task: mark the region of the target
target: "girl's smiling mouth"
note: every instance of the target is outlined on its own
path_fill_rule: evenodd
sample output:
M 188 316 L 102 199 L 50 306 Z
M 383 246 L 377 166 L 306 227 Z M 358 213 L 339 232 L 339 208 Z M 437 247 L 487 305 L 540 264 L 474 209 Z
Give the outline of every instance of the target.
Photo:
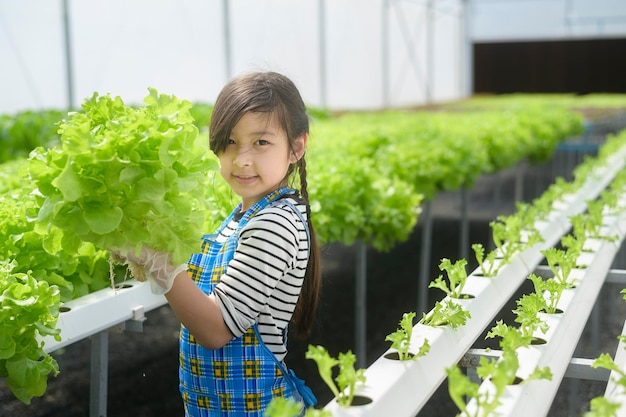
M 259 176 L 243 175 L 233 175 L 233 176 L 238 183 L 244 184 L 248 184 L 254 182 L 258 177 Z

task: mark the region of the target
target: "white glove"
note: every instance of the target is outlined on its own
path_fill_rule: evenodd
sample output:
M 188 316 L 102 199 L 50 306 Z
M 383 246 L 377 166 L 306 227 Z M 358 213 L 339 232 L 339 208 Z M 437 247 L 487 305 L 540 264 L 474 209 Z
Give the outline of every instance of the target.
M 138 256 L 135 250 L 123 250 L 111 249 L 110 252 L 115 260 L 128 266 L 133 276 L 139 281 L 149 281 L 152 293 L 159 295 L 165 294 L 171 290 L 175 279 L 181 272 L 187 270 L 187 265 L 183 264 L 179 265 L 172 265 L 169 253 L 162 251 L 156 251 L 148 247 L 143 246 Z

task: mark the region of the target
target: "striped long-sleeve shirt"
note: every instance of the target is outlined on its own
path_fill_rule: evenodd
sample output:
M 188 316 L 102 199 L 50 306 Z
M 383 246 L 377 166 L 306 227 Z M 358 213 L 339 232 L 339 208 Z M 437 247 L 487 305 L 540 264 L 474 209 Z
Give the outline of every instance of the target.
M 236 252 L 220 282 L 216 287 L 213 293 L 222 313 L 226 325 L 235 337 L 241 337 L 257 320 L 259 327 L 259 331 L 264 342 L 280 361 L 287 353 L 282 333 L 290 321 L 297 302 L 305 273 L 308 259 L 308 244 L 306 226 L 288 204 L 279 202 L 257 213 L 241 231 Z M 219 236 L 217 240 L 229 238 L 237 227 L 239 218 L 235 217 Z M 290 202 L 306 217 L 306 206 L 290 197 Z

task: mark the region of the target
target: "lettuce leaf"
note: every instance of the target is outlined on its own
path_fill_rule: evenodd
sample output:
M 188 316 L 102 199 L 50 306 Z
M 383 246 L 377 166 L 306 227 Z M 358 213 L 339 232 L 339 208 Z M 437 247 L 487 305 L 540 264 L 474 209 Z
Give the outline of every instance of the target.
M 57 362 L 45 352 L 37 340 L 37 335 L 58 337 L 59 331 L 56 327 L 60 303 L 60 297 L 58 287 L 49 285 L 46 281 L 38 281 L 29 273 L 14 273 L 15 262 L 1 261 L 0 269 L 0 377 L 6 377 L 7 386 L 20 401 L 29 404 L 33 396 L 43 396 L 47 386 L 47 378 L 50 373 L 56 376 L 59 372 Z
M 210 173 L 217 171 L 217 159 L 209 152 L 208 143 L 202 141 L 190 111 L 191 103 L 173 96 L 160 94 L 151 87 L 143 107 L 126 106 L 120 98 L 96 93 L 82 104 L 83 111 L 69 113 L 67 118 L 59 122 L 60 145 L 49 149 L 37 148 L 31 154 L 29 160 L 29 175 L 41 195 L 40 207 L 37 218 L 40 223 L 60 228 L 65 236 L 60 240 L 63 251 L 76 251 L 76 240 L 93 243 L 98 249 L 121 248 L 133 248 L 142 245 L 170 252 L 175 263 L 184 263 L 199 244 L 207 218 L 207 206 Z

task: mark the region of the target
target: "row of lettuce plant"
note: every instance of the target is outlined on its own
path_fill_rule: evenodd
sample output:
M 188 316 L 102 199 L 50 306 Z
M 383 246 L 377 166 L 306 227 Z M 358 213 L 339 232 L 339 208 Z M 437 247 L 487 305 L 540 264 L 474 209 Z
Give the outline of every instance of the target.
M 219 178 L 216 159 L 206 148 L 206 132 L 202 133 L 196 124 L 191 103 L 150 90 L 143 107 L 126 106 L 121 99 L 95 94 L 84 102 L 82 111 L 72 112 L 58 125 L 58 146 L 35 148 L 27 160 L 18 160 L 3 165 L 4 186 L 9 190 L 1 201 L 2 233 L 7 243 L 0 257 L 8 265 L 3 276 L 1 291 L 20 273 L 59 289 L 59 295 L 52 295 L 52 318 L 45 316 L 45 326 L 54 326 L 59 304 L 104 287 L 118 274 L 111 274 L 105 248 L 146 244 L 170 251 L 181 263 L 196 245 L 202 230 L 211 230 L 233 205 L 225 185 Z M 381 115 L 362 114 L 338 118 L 316 118 L 312 134 L 318 138 L 310 148 L 311 195 L 321 241 L 350 244 L 358 238 L 382 251 L 407 238 L 415 224 L 422 196 L 470 183 L 477 175 L 514 163 L 516 158 L 494 165 L 496 142 L 504 149 L 506 140 L 519 151 L 518 160 L 546 148 L 545 142 L 555 143 L 580 129 L 580 119 L 561 109 L 552 113 L 546 109 L 525 111 L 474 115 L 430 115 L 400 112 Z M 24 390 L 19 399 L 27 403 L 33 395 L 41 395 L 41 382 L 35 384 L 22 377 L 25 369 L 37 369 L 20 361 L 15 349 L 7 349 L 0 358 L 0 375 L 8 378 L 13 391 Z M 558 119 L 567 127 L 561 132 L 534 142 L 520 139 L 533 136 L 522 125 L 558 124 Z M 29 358 L 43 366 L 32 372 L 46 375 L 50 368 L 43 365 L 52 360 L 32 338 Z M 21 328 L 5 328 L 1 331 L 3 347 L 16 344 L 15 335 L 24 333 Z M 515 126 L 503 137 L 503 126 Z M 418 154 L 422 163 L 410 166 Z M 472 134 L 464 132 L 483 132 L 470 140 Z M 26 292 L 20 292 L 25 300 L 32 296 Z M 480 121 L 485 127 L 479 129 L 473 125 Z M 493 138 L 507 137 L 502 143 Z
M 574 268 L 586 268 L 580 262 L 587 238 L 610 240 L 615 237 L 601 235 L 603 212 L 616 213 L 617 201 L 625 195 L 624 185 L 626 170 L 622 170 L 615 178 L 608 189 L 602 192 L 600 199 L 587 201 L 587 213 L 571 216 L 572 232 L 561 239 L 561 249 L 554 247 L 542 251 L 553 276 L 547 280 L 532 274 L 527 278 L 533 282 L 534 292 L 523 295 L 516 303 L 518 308 L 513 311 L 517 327 L 498 322 L 487 334 L 488 338 L 498 338 L 501 355 L 498 360 L 481 357 L 477 371 L 479 378 L 490 381 L 489 388 L 481 389 L 481 384 L 473 382 L 455 365 L 447 369 L 450 396 L 459 409 L 462 416 L 484 416 L 493 415 L 501 404 L 500 399 L 508 386 L 541 378 L 550 379 L 552 375 L 549 367 L 537 368 L 522 379 L 517 374 L 519 367 L 520 350 L 536 342 L 540 334 L 548 332 L 548 323 L 542 318 L 542 314 L 557 314 L 560 299 L 564 291 L 574 288 L 578 284 L 569 275 Z M 533 221 L 544 221 L 559 200 L 565 195 L 578 189 L 595 167 L 603 166 L 609 156 L 626 144 L 626 131 L 609 140 L 596 159 L 589 158 L 575 170 L 574 181 L 567 183 L 560 178 L 537 200 L 535 206 L 519 205 L 517 210 L 525 218 L 531 212 Z M 497 238 L 498 228 L 493 228 L 494 240 L 498 247 L 485 258 L 481 244 L 473 246 L 480 268 L 486 276 L 494 276 L 501 264 L 496 265 L 498 259 L 506 259 L 509 252 L 506 247 L 511 241 L 515 247 L 521 241 L 537 241 L 536 233 L 527 229 L 528 222 L 514 222 L 513 233 L 505 243 Z M 471 398 L 471 409 L 466 403 Z M 491 226 L 511 222 L 496 223 Z M 526 237 L 522 239 L 524 229 Z
M 358 140 L 347 140 L 353 147 L 345 152 L 329 152 L 316 154 L 313 149 L 312 165 L 318 164 L 319 169 L 310 169 L 319 177 L 311 181 L 318 188 L 311 193 L 314 197 L 313 209 L 318 211 L 317 223 L 322 242 L 342 242 L 350 245 L 355 239 L 361 239 L 379 249 L 386 249 L 407 237 L 416 221 L 416 212 L 421 199 L 420 195 L 399 177 L 412 170 L 399 166 L 393 177 L 383 175 L 376 164 L 377 152 L 365 156 Z M 25 201 L 30 212 L 26 218 L 34 217 L 37 208 L 30 195 L 33 187 L 44 193 L 45 201 L 38 214 L 40 224 L 30 224 L 43 233 L 46 246 L 54 256 L 62 247 L 66 253 L 75 253 L 80 241 L 93 242 L 96 234 L 105 235 L 120 219 L 120 201 L 98 201 L 106 192 L 97 175 L 112 179 L 117 174 L 113 168 L 90 173 L 91 177 L 79 183 L 75 172 L 81 168 L 75 166 L 88 154 L 87 164 L 99 158 L 104 161 L 111 156 L 113 146 L 98 146 L 99 156 L 92 156 L 89 141 L 79 125 L 86 120 L 78 114 L 63 127 L 67 146 L 47 149 L 41 147 L 31 155 L 28 169 L 35 183 L 16 174 L 18 168 L 10 163 L 4 166 L 3 182 L 16 193 L 22 192 L 23 197 L 15 199 Z M 201 184 L 208 190 L 206 197 L 208 210 L 205 229 L 211 228 L 230 208 L 232 204 L 224 185 L 216 176 L 214 168 L 211 178 Z M 155 185 L 166 187 L 177 179 L 165 178 L 159 183 L 144 179 L 128 200 L 135 199 L 135 203 L 156 204 L 159 196 L 140 191 Z M 119 136 L 126 134 L 134 128 L 132 124 L 109 123 L 105 128 L 106 119 L 92 123 L 106 129 L 106 133 Z M 398 119 L 390 117 L 386 124 L 399 126 L 413 119 L 417 120 L 412 130 L 420 129 L 427 118 L 403 114 Z M 64 232 L 51 228 L 49 224 L 55 225 L 54 216 L 62 217 L 74 207 L 79 207 L 83 214 L 81 219 L 76 212 L 73 220 L 59 223 Z M 415 181 L 423 184 L 446 182 L 437 176 L 417 174 Z M 107 117 L 111 118 L 115 112 L 125 107 L 111 99 Z M 194 144 L 204 167 L 211 163 L 211 156 L 198 150 L 198 145 Z M 117 170 L 126 182 L 133 181 L 131 169 L 121 170 L 123 166 Z M 411 128 L 398 130 L 393 142 L 400 142 L 403 130 L 410 137 Z M 336 128 L 335 133 L 330 132 L 326 137 L 344 137 L 344 128 Z M 451 173 L 450 162 L 462 167 L 461 159 L 440 163 Z M 432 167 L 437 166 L 437 157 L 432 153 L 429 162 L 420 165 Z M 126 223 L 125 235 L 139 234 L 143 231 L 132 230 Z M 427 141 L 432 144 L 441 143 L 434 135 Z M 97 247 L 106 247 L 106 241 L 95 242 Z M 337 161 L 329 160 L 328 155 L 339 155 Z M 364 125 L 368 118 L 359 116 L 360 123 Z M 106 107 L 103 103 L 91 107 L 100 109 Z M 474 142 L 471 147 L 486 148 Z M 77 291 L 73 295 L 80 296 L 85 291 Z M 26 268 L 30 262 L 19 262 Z M 68 232 L 72 227 L 77 231 L 73 234 Z M 385 124 L 379 121 L 373 125 L 380 126 Z M 357 153 L 350 151 L 357 148 L 362 150 Z M 90 204 L 80 204 L 87 198 Z M 186 187 L 191 182 L 187 176 Z M 18 216 L 17 221 L 22 221 L 23 216 Z M 7 237 L 16 233 L 9 231 Z M 406 148 L 420 148 L 414 145 Z
M 623 410 L 626 404 L 616 400 L 619 398 L 623 399 L 626 392 L 626 369 L 621 368 L 619 364 L 615 360 L 610 353 L 605 352 L 596 358 L 592 366 L 595 368 L 604 368 L 612 372 L 608 383 L 614 387 L 610 390 L 608 385 L 605 395 L 594 397 L 590 403 L 590 410 L 584 417 L 609 417 L 617 415 L 619 409 Z M 603 199 L 609 206 L 608 215 L 615 215 L 618 210 L 623 210 L 624 199 L 623 194 L 621 199 L 615 198 L 613 193 L 608 193 Z M 612 184 L 613 188 L 618 189 L 626 190 L 626 174 L 621 176 L 621 183 Z M 618 348 L 626 349 L 626 335 L 623 334 L 616 337 L 619 342 Z M 626 289 L 622 289 L 621 293 L 626 301 Z M 616 352 L 616 358 L 621 352 Z M 602 229 L 595 228 L 596 232 Z M 580 228 L 586 227 L 582 224 Z
M 611 207 L 607 199 L 623 198 L 626 191 L 623 187 L 626 171 L 622 171 L 613 182 L 611 193 L 603 193 L 601 199 L 588 202 L 588 212 L 574 216 L 572 220 L 572 232 L 561 239 L 562 249 L 552 248 L 543 251 L 552 276 L 545 279 L 532 273 L 527 277 L 533 284 L 534 292 L 524 295 L 516 301 L 517 307 L 514 311 L 516 327 L 498 321 L 488 334 L 488 338 L 498 338 L 502 356 L 497 360 L 482 357 L 477 370 L 478 376 L 483 380 L 489 380 L 486 387 L 470 381 L 456 366 L 448 369 L 450 395 L 459 408 L 462 416 L 487 416 L 497 412 L 503 412 L 501 399 L 507 388 L 514 384 L 525 383 L 539 378 L 552 379 L 552 373 L 550 367 L 537 368 L 528 374 L 520 376 L 520 358 L 525 358 L 523 354 L 531 345 L 549 342 L 541 339 L 550 329 L 550 324 L 546 317 L 563 313 L 560 302 L 565 292 L 572 291 L 580 285 L 580 275 L 572 272 L 585 270 L 588 266 L 584 252 L 594 252 L 585 243 L 592 240 L 614 241 L 617 236 L 600 234 L 603 224 L 603 210 L 608 215 Z M 473 401 L 469 407 L 466 403 L 468 396 Z M 624 213 L 621 207 L 622 213 L 612 213 L 613 217 Z
M 441 106 L 443 110 L 468 112 L 489 111 L 500 111 L 504 108 L 515 109 L 549 105 L 575 110 L 591 109 L 606 113 L 612 113 L 626 108 L 626 95 L 620 94 L 590 94 L 586 95 L 558 94 L 508 94 L 497 96 L 485 96 L 475 97 Z M 56 131 L 56 124 L 67 114 L 68 110 L 54 109 L 45 110 L 27 110 L 18 112 L 14 114 L 0 114 L 0 163 L 13 159 L 27 156 L 30 151 L 38 146 L 47 147 L 58 144 L 59 137 Z M 196 101 L 189 110 L 194 119 L 194 123 L 201 131 L 205 131 L 209 124 L 213 105 Z M 331 114 L 327 110 L 308 107 L 313 121 L 331 119 Z M 559 122 L 557 124 L 545 123 L 534 128 L 546 132 L 555 129 L 560 130 L 566 126 Z
M 59 135 L 57 131 L 57 124 L 71 111 L 76 110 L 45 109 L 47 110 L 28 110 L 20 111 L 14 114 L 0 114 L 0 163 L 27 157 L 32 150 L 38 147 L 48 148 L 59 144 Z M 194 119 L 194 123 L 200 130 L 208 127 L 212 110 L 212 104 L 199 102 L 193 104 L 189 111 Z M 315 113 L 322 115 L 319 111 Z
M 431 198 L 438 192 L 471 185 L 479 175 L 512 166 L 524 157 L 538 162 L 550 156 L 558 142 L 582 130 L 582 117 L 564 107 L 536 102 L 526 106 L 507 105 L 504 109 L 463 113 L 397 112 L 351 114 L 339 117 L 317 117 L 313 119 L 311 146 L 309 152 L 312 194 L 322 242 L 344 242 L 349 244 L 358 239 L 379 249 L 388 249 L 397 242 L 405 240 L 415 224 L 415 207 L 420 205 L 421 197 Z M 208 124 L 211 109 L 209 105 L 196 104 L 189 108 L 194 124 L 203 131 Z M 212 195 L 223 193 L 223 184 L 216 178 Z M 345 224 L 341 227 L 331 220 L 336 217 L 344 219 Z M 337 201 L 326 197 L 342 194 L 346 197 Z M 215 217 L 219 217 L 225 211 L 215 208 Z M 230 204 L 230 200 L 217 198 L 218 202 Z M 356 190 L 361 190 L 357 195 L 347 191 Z M 404 210 L 408 205 L 412 210 Z
M 623 349 L 615 353 L 615 358 L 612 357 L 610 353 L 603 353 L 594 360 L 592 367 L 597 368 L 604 368 L 610 371 L 609 381 L 604 395 L 597 396 L 591 399 L 589 412 L 585 414 L 585 417 L 613 417 L 618 415 L 618 411 L 622 410 L 626 405 L 623 401 L 626 396 L 626 369 L 623 368 L 623 362 L 616 362 L 618 357 L 623 356 L 626 349 L 626 334 L 623 333 L 616 338 L 619 340 L 618 349 Z M 624 300 L 626 300 L 626 288 L 621 291 Z
M 554 247 L 541 250 L 554 277 L 545 280 L 533 274 L 527 277 L 533 284 L 535 291 L 520 298 L 514 311 L 516 326 L 504 324 L 501 320 L 489 331 L 487 337 L 498 338 L 502 353 L 499 361 L 481 358 L 477 374 L 484 379 L 489 379 L 495 388 L 486 392 L 479 390 L 480 385 L 469 380 L 456 365 L 445 368 L 449 381 L 450 396 L 460 409 L 461 415 L 484 416 L 490 415 L 500 404 L 499 399 L 507 386 L 519 383 L 522 379 L 516 375 L 519 367 L 518 350 L 536 341 L 539 333 L 545 333 L 548 329 L 546 321 L 542 319 L 542 313 L 554 314 L 564 291 L 576 285 L 570 276 L 571 269 L 584 267 L 580 262 L 586 239 L 613 239 L 602 232 L 603 212 L 616 214 L 619 209 L 618 201 L 624 194 L 624 182 L 626 178 L 626 170 L 622 170 L 613 180 L 607 189 L 601 192 L 600 199 L 587 201 L 587 212 L 571 216 L 572 232 L 562 237 L 560 241 L 561 249 Z M 589 176 L 594 176 L 593 171 L 605 165 L 609 157 L 626 145 L 626 130 L 619 135 L 608 139 L 596 158 L 589 158 L 575 169 L 573 181 L 568 183 L 559 177 L 533 204 L 518 204 L 518 211 L 510 216 L 501 216 L 491 223 L 496 248 L 485 257 L 484 248 L 478 244 L 473 245 L 480 271 L 484 277 L 495 277 L 500 269 L 513 257 L 541 241 L 541 236 L 534 227 L 548 218 L 567 196 L 580 190 Z M 463 306 L 462 300 L 470 298 L 463 290 L 467 277 L 465 258 L 454 262 L 444 258 L 438 267 L 445 274 L 432 281 L 431 286 L 442 290 L 447 295 L 429 312 L 424 314 L 419 324 L 436 327 L 447 326 L 456 329 L 463 326 L 470 316 Z M 414 353 L 409 351 L 413 335 L 415 313 L 404 313 L 398 329 L 386 337 L 400 360 L 416 360 L 428 354 L 430 349 L 429 340 L 423 337 Z M 551 379 L 550 367 L 537 368 L 523 376 L 523 381 L 527 382 L 536 379 Z M 349 395 L 334 388 L 338 406 L 343 407 L 353 405 L 346 399 L 355 397 L 353 385 Z M 354 384 L 364 384 L 366 375 L 358 370 L 359 379 L 353 379 Z M 473 399 L 472 415 L 467 409 L 466 402 L 469 397 Z M 609 366 L 604 356 L 599 360 L 599 366 Z M 309 349 L 318 352 L 325 350 L 320 345 Z M 330 370 L 320 368 L 320 373 L 328 375 Z M 286 416 L 294 414 L 276 414 L 276 416 Z

